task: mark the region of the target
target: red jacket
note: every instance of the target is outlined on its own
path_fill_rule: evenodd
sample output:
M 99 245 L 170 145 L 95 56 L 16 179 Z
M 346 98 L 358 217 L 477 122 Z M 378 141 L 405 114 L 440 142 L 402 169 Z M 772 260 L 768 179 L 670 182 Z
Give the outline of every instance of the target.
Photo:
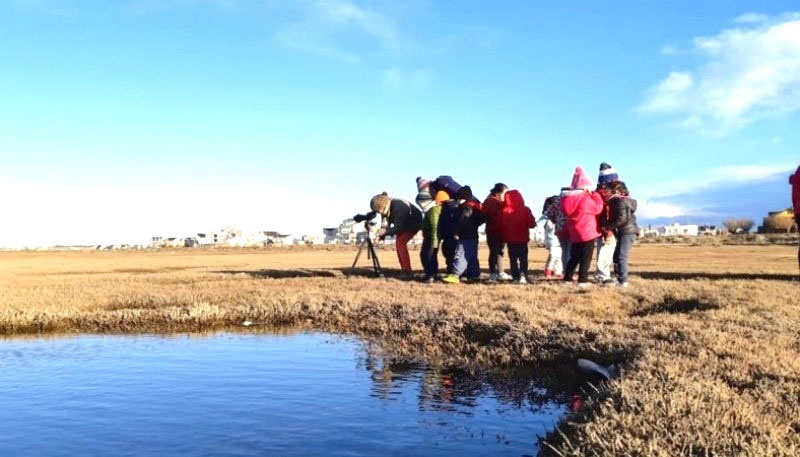
M 531 210 L 526 206 L 523 198 L 520 192 L 516 190 L 511 190 L 505 193 L 504 204 L 501 213 L 502 235 L 503 241 L 510 243 L 527 243 L 530 239 L 529 229 L 535 227 L 536 223 Z
M 498 237 L 502 237 L 502 229 L 501 214 L 504 202 L 490 194 L 483 202 L 483 212 L 487 219 L 486 232 L 488 236 Z
M 792 185 L 792 200 L 794 211 L 795 216 L 800 216 L 800 165 L 795 173 L 790 176 L 790 182 Z
M 561 198 L 561 208 L 567 219 L 567 227 L 570 241 L 574 243 L 584 242 L 593 240 L 601 236 L 598 225 L 598 215 L 603 211 L 604 203 L 601 196 L 596 192 L 587 193 L 585 192 L 572 192 Z

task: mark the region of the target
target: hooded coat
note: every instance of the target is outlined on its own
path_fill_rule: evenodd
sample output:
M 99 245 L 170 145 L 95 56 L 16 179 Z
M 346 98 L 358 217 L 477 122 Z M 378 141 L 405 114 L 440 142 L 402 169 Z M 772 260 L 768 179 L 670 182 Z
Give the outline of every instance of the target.
M 795 173 L 790 176 L 790 184 L 792 184 L 792 202 L 794 210 L 794 214 L 796 217 L 800 217 L 800 165 Z
M 567 231 L 571 242 L 576 243 L 581 243 L 593 240 L 601 236 L 598 225 L 598 215 L 603 211 L 604 203 L 602 197 L 596 192 L 577 191 L 567 193 L 566 195 L 562 194 L 561 202 L 561 209 L 567 220 Z
M 608 225 L 617 237 L 624 235 L 638 235 L 639 229 L 636 220 L 635 212 L 637 208 L 637 204 L 636 200 L 628 196 L 616 195 L 612 195 L 608 200 L 609 216 Z
M 529 229 L 535 227 L 536 223 L 530 208 L 525 205 L 524 199 L 519 191 L 515 190 L 509 190 L 505 195 L 503 208 L 501 213 L 502 237 L 504 242 L 511 243 L 527 243 L 530 239 Z
M 501 214 L 503 207 L 503 201 L 491 194 L 483 201 L 482 210 L 487 218 L 486 231 L 487 235 L 491 236 L 502 237 L 502 227 Z

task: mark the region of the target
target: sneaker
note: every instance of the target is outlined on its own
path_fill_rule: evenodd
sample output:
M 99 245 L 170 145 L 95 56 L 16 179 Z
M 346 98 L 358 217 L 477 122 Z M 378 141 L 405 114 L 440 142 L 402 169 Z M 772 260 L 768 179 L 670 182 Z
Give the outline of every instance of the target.
M 628 282 L 620 282 L 622 283 L 617 283 L 617 287 L 622 288 L 628 288 Z
M 526 284 L 528 283 L 527 279 L 523 276 L 522 276 L 516 281 L 520 284 Z
M 442 279 L 443 282 L 451 284 L 455 284 L 460 282 L 459 277 L 453 274 L 449 274 L 445 276 Z
M 602 285 L 608 287 L 614 286 L 614 285 L 618 283 L 615 280 L 611 279 L 606 279 L 601 282 Z
M 504 272 L 501 272 L 498 277 L 499 280 L 508 281 L 513 279 L 512 276 Z
M 435 279 L 432 277 L 425 277 L 424 279 L 423 277 L 423 282 L 427 284 L 431 284 L 435 282 Z
M 545 269 L 544 276 L 547 280 L 548 279 L 554 276 L 552 270 L 548 269 Z
M 491 273 L 490 276 L 490 281 L 495 281 L 495 282 L 499 280 L 499 274 L 497 273 Z
M 589 282 L 579 282 L 578 284 L 578 288 L 581 290 L 585 290 L 589 289 L 593 287 L 593 284 Z

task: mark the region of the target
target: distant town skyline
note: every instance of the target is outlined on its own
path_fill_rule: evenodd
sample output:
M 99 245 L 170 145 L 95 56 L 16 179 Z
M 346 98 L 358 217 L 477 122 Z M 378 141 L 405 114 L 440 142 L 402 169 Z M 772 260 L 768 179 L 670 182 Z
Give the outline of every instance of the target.
M 183 0 L 0 0 L 0 215 L 0 247 L 136 243 L 154 236 L 183 236 L 224 226 L 313 235 L 367 209 L 370 197 L 382 191 L 413 201 L 416 176 L 450 175 L 483 198 L 496 181 L 520 190 L 534 213 L 540 213 L 543 200 L 568 184 L 577 165 L 595 181 L 600 162 L 611 163 L 639 201 L 639 220 L 719 223 L 727 217 L 750 217 L 758 224 L 767 213 L 791 206 L 787 177 L 800 163 L 800 6 L 790 1 L 565 2 L 556 0 L 440 3 L 423 0 L 317 0 L 313 1 Z

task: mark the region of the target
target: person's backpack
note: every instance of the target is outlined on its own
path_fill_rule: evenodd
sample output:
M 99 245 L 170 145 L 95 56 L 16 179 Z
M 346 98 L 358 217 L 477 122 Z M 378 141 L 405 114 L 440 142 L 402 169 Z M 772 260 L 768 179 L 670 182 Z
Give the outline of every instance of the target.
M 431 191 L 432 195 L 433 195 L 440 190 L 445 190 L 451 198 L 455 199 L 458 192 L 462 186 L 458 183 L 450 176 L 443 175 L 438 177 L 430 183 Z

